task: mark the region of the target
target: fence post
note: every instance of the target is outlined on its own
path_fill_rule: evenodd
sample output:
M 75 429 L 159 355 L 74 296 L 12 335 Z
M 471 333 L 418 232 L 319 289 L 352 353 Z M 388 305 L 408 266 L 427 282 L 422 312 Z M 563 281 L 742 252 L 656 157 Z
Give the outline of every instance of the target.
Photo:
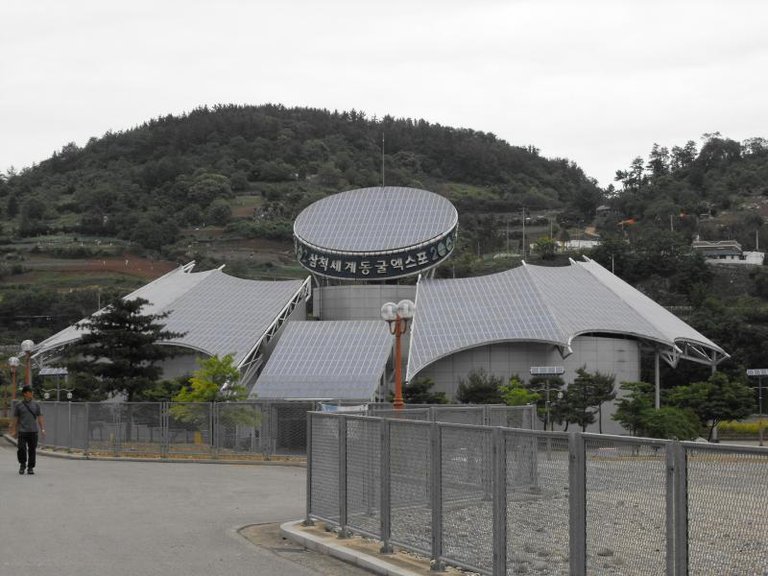
M 313 423 L 312 418 L 313 414 L 309 410 L 306 415 L 307 417 L 307 431 L 306 435 L 307 443 L 306 466 L 306 513 L 303 525 L 306 526 L 313 526 L 315 522 L 311 519 L 312 501 L 312 458 L 313 454 L 312 449 L 312 431 Z
M 676 497 L 675 493 L 676 471 L 675 472 L 676 461 L 675 446 L 673 442 L 666 445 L 665 459 L 666 475 L 666 508 L 665 512 L 666 540 L 666 576 L 675 576 L 676 572 L 675 542 L 675 537 Z
M 214 444 L 216 431 L 215 420 L 217 412 L 216 402 L 209 402 L 209 414 L 208 425 L 209 429 L 208 444 L 209 456 L 213 457 L 218 454 Z
M 431 479 L 432 483 L 431 496 L 432 530 L 432 556 L 431 571 L 444 571 L 444 566 L 442 560 L 442 470 L 442 453 L 441 430 L 440 424 L 433 421 L 430 429 L 431 457 Z
M 674 442 L 675 476 L 675 487 L 674 492 L 675 502 L 674 511 L 675 527 L 674 531 L 675 569 L 676 576 L 688 576 L 688 501 L 687 492 L 688 488 L 687 475 L 687 452 L 685 446 L 678 442 Z
M 493 460 L 493 576 L 506 576 L 507 570 L 506 562 L 507 558 L 507 510 L 506 487 L 506 435 L 501 427 L 495 427 L 492 432 Z
M 390 543 L 391 533 L 391 455 L 390 420 L 386 418 L 380 418 L 380 495 L 381 533 L 382 545 L 380 552 L 385 554 L 392 553 L 393 549 Z
M 339 416 L 339 444 L 338 448 L 339 458 L 339 494 L 338 498 L 339 502 L 339 521 L 340 527 L 339 538 L 346 538 L 350 536 L 347 527 L 348 520 L 347 513 L 347 424 L 347 420 L 345 416 Z
M 265 459 L 270 460 L 273 453 L 275 453 L 277 448 L 277 428 L 273 422 L 277 409 L 274 402 L 269 402 L 267 405 L 267 415 L 265 427 L 267 431 L 267 439 L 268 437 Z
M 223 403 L 212 402 L 212 435 L 209 440 L 209 443 L 213 458 L 216 459 L 219 457 L 220 449 L 220 436 L 222 432 L 220 424 L 220 411 L 222 407 Z
M 72 452 L 72 428 L 71 401 L 68 401 L 67 406 L 68 404 L 68 431 L 67 448 L 68 452 Z
M 569 437 L 569 508 L 570 572 L 570 576 L 586 576 L 586 463 L 585 444 L 583 435 L 572 431 Z
M 122 433 L 121 426 L 122 426 L 121 419 L 121 411 L 122 407 L 118 404 L 113 404 L 112 406 L 113 428 L 114 432 L 113 437 L 113 450 L 114 456 L 119 456 L 120 447 L 119 449 L 121 431 Z
M 266 416 L 266 403 L 263 401 L 258 401 L 259 413 L 258 430 L 259 446 L 259 450 L 262 456 L 266 459 L 267 454 L 266 443 L 267 441 L 265 432 L 266 432 L 265 424 Z
M 536 420 L 537 418 L 536 405 L 534 404 L 529 407 L 528 413 L 528 424 L 529 422 L 528 428 L 532 430 L 536 430 Z
M 169 450 L 170 428 L 169 416 L 170 408 L 168 402 L 161 402 L 159 406 L 160 414 L 160 431 L 161 453 L 161 458 L 167 458 Z
M 90 402 L 85 402 L 85 429 L 84 452 L 84 456 L 88 456 L 89 452 L 90 438 L 90 419 L 89 421 L 90 413 Z

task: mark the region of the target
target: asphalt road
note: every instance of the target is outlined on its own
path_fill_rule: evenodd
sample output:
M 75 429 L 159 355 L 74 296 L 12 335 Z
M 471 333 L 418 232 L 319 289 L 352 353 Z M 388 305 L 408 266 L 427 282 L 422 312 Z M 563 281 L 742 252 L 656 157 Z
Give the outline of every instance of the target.
M 315 563 L 298 549 L 292 559 L 272 546 L 255 544 L 239 535 L 238 529 L 253 524 L 278 523 L 303 517 L 305 496 L 305 469 L 275 466 L 70 460 L 39 455 L 35 476 L 19 475 L 14 446 L 0 437 L 0 574 L 34 576 L 206 576 L 222 574 L 227 576 L 280 575 L 292 576 L 363 573 L 339 563 L 336 567 L 324 558 Z

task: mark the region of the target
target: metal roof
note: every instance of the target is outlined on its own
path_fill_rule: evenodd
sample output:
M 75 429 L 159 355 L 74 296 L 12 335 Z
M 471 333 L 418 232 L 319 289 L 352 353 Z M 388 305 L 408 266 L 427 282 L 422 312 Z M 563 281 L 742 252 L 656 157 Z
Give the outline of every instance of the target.
M 596 333 L 612 333 L 653 342 L 666 352 L 665 359 L 673 365 L 681 357 L 704 362 L 716 362 L 728 356 L 720 347 L 661 306 L 593 261 L 586 259 L 564 267 L 546 267 L 526 265 L 500 273 L 481 277 L 458 279 L 420 279 L 417 289 L 416 312 L 412 329 L 407 378 L 411 378 L 425 367 L 441 358 L 459 351 L 493 343 L 521 341 L 549 343 L 560 348 L 567 356 L 573 339 L 581 334 Z
M 143 298 L 150 302 L 142 309 L 143 314 L 171 313 L 163 322 L 167 330 L 186 334 L 182 337 L 162 343 L 189 348 L 211 355 L 233 354 L 235 363 L 239 367 L 283 310 L 302 288 L 305 282 L 300 280 L 282 281 L 259 281 L 242 279 L 227 275 L 220 269 L 192 273 L 194 262 L 172 271 L 126 296 L 125 299 Z M 52 350 L 78 339 L 84 333 L 74 324 L 37 345 L 36 355 Z
M 252 391 L 252 395 L 259 398 L 323 399 L 372 400 L 384 374 L 386 364 L 392 349 L 393 339 L 385 322 L 377 321 L 293 321 L 286 323 L 283 333 Z
M 314 247 L 331 251 L 346 252 L 379 252 L 419 245 L 445 234 L 454 228 L 459 220 L 456 209 L 446 198 L 425 190 L 401 187 L 373 187 L 342 192 L 325 198 L 314 203 L 301 212 L 294 223 L 294 233 L 297 238 Z

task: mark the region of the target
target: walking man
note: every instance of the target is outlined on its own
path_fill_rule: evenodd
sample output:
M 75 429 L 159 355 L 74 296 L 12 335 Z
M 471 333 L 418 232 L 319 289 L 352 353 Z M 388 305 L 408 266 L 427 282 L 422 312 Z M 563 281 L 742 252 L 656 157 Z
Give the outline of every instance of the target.
M 36 462 L 36 450 L 38 442 L 38 431 L 45 437 L 44 420 L 40 405 L 33 400 L 33 394 L 31 386 L 23 386 L 22 391 L 23 400 L 15 405 L 13 417 L 11 424 L 11 435 L 17 438 L 17 457 L 20 465 L 19 474 L 24 474 L 25 468 L 29 475 L 33 475 Z

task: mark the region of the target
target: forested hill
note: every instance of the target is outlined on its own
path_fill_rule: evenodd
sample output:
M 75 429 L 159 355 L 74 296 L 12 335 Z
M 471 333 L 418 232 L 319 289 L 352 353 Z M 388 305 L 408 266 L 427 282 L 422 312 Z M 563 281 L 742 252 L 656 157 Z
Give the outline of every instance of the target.
M 187 115 L 162 117 L 130 130 L 92 138 L 82 149 L 72 143 L 32 168 L 0 179 L 0 207 L 4 233 L 22 237 L 63 232 L 118 237 L 157 251 L 177 240 L 180 228 L 208 223 L 227 224 L 233 197 L 252 194 L 265 199 L 258 212 L 267 220 L 250 233 L 285 237 L 297 212 L 313 200 L 338 191 L 382 184 L 382 135 L 384 139 L 384 171 L 386 184 L 427 188 L 450 197 L 461 213 L 512 213 L 524 206 L 532 210 L 574 208 L 588 216 L 601 201 L 601 190 L 575 164 L 567 160 L 542 158 L 534 147 L 515 147 L 489 133 L 446 127 L 420 120 L 366 117 L 363 113 L 277 106 L 224 106 L 196 109 Z

